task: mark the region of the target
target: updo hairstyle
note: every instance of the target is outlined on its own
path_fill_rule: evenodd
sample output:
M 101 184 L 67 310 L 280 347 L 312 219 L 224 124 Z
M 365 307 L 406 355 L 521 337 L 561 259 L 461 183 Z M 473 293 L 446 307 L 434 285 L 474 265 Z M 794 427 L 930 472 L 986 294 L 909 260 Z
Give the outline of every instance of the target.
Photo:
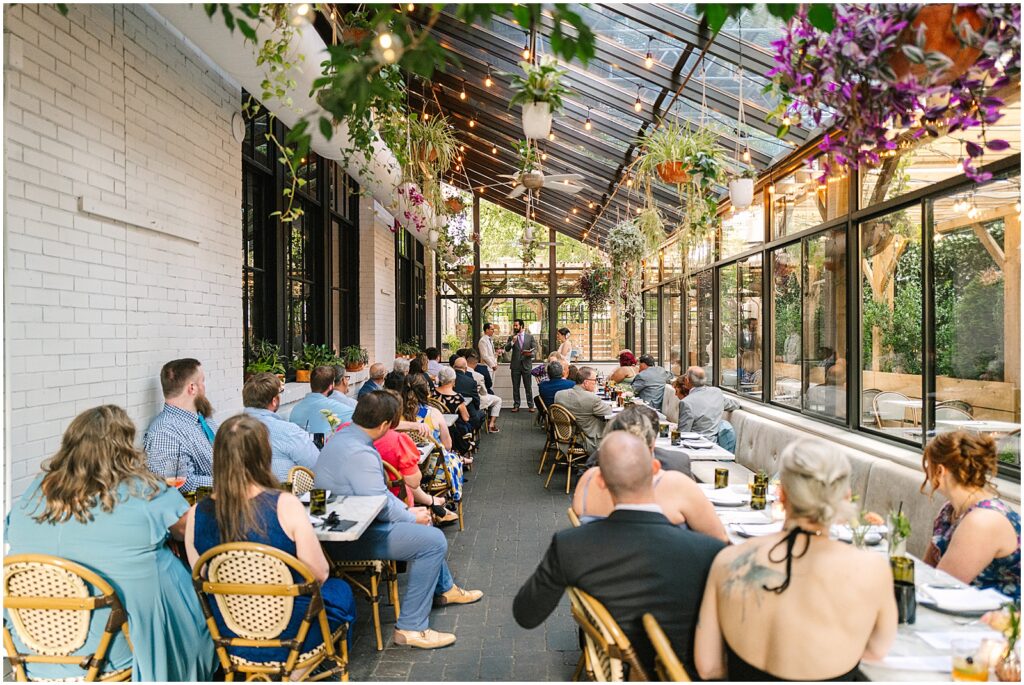
M 851 468 L 848 459 L 829 444 L 820 440 L 804 439 L 795 442 L 786 447 L 780 458 L 781 484 L 793 517 L 801 517 L 822 525 L 828 525 L 835 521 L 846 521 L 853 513 L 853 506 L 849 500 Z
M 928 443 L 923 453 L 922 462 L 925 478 L 920 489 L 922 493 L 930 482 L 934 492 L 938 482 L 933 468 L 938 465 L 944 466 L 958 484 L 971 489 L 983 489 L 989 485 L 990 478 L 996 474 L 998 465 L 996 442 L 989 436 L 970 433 L 963 431 L 954 431 L 939 434 Z

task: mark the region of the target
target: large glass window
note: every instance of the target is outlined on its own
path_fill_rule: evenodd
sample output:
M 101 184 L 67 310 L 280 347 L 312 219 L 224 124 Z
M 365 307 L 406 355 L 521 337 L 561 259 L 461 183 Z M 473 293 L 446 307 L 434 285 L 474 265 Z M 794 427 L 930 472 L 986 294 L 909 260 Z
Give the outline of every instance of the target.
M 1017 207 L 1020 200 L 1019 175 L 1009 179 L 996 180 L 972 192 L 949 195 L 933 201 L 932 245 L 934 270 L 935 334 L 935 391 L 934 428 L 938 432 L 965 428 L 994 435 L 1000 442 L 1000 460 L 1019 466 L 1019 440 L 1010 436 L 1020 428 L 1020 221 Z
M 643 323 L 644 337 L 641 354 L 648 354 L 655 358 L 660 364 L 660 341 L 659 330 L 660 324 L 659 315 L 660 311 L 659 288 L 643 292 L 643 298 L 644 310 L 645 314 Z
M 721 223 L 721 258 L 724 259 L 756 247 L 764 242 L 764 203 L 762 194 L 758 191 L 755 195 L 753 204 L 746 209 L 727 213 Z
M 736 390 L 738 381 L 737 356 L 737 320 L 738 314 L 737 301 L 737 265 L 733 263 L 723 267 L 719 271 L 719 350 L 720 386 Z
M 586 301 L 581 298 L 561 298 L 558 305 L 557 316 L 557 329 L 565 328 L 569 329 L 574 352 L 578 352 L 577 358 L 590 360 L 591 356 L 591 343 L 589 310 Z
M 804 288 L 803 307 L 804 375 L 807 385 L 805 408 L 812 412 L 840 419 L 846 416 L 847 355 L 846 334 L 846 246 L 845 227 L 824 232 L 806 239 L 806 264 L 804 270 Z
M 266 313 L 274 310 L 267 305 L 271 302 L 271 291 L 268 287 L 269 279 L 268 266 L 272 244 L 268 245 L 268 239 L 273 236 L 275 222 L 269 215 L 266 202 L 270 177 L 260 169 L 246 164 L 243 168 L 243 201 L 242 205 L 243 243 L 243 325 L 244 349 L 248 355 L 256 341 L 270 337 L 274 322 L 266 317 Z
M 666 284 L 663 289 L 663 314 L 662 319 L 664 327 L 662 334 L 663 357 L 662 361 L 664 368 L 677 375 L 683 371 L 682 344 L 682 301 L 680 288 L 681 284 L 679 280 L 675 280 Z
M 808 165 L 802 165 L 798 170 L 776 182 L 771 194 L 773 237 L 779 238 L 806 230 L 847 213 L 849 209 L 848 175 L 833 177 L 824 182 L 817 180 L 820 175 L 815 161 Z
M 923 302 L 921 216 L 920 204 L 912 206 L 860 223 L 861 257 L 862 425 L 905 439 L 921 443 L 922 379 L 923 356 L 922 311 Z
M 323 309 L 318 284 L 322 284 L 323 251 L 320 242 L 319 211 L 314 205 L 297 198 L 295 202 L 302 207 L 303 213 L 286 226 L 288 245 L 287 255 L 286 290 L 288 297 L 287 318 L 288 352 L 293 353 L 301 350 L 304 344 L 318 342 L 323 338 L 321 329 Z
M 801 243 L 797 242 L 773 252 L 771 257 L 772 269 L 772 317 L 773 335 L 771 344 L 773 352 L 772 373 L 772 400 L 796 408 L 801 407 L 802 387 L 801 364 L 802 336 Z
M 740 324 L 738 336 L 739 360 L 739 381 L 738 385 L 740 393 L 757 398 L 761 398 L 762 386 L 762 254 L 756 254 L 738 262 L 739 295 L 739 304 L 738 317 Z
M 691 365 L 697 365 L 703 368 L 708 379 L 713 379 L 715 370 L 713 344 L 715 326 L 714 315 L 714 270 L 708 269 L 696 275 L 695 301 L 696 305 L 694 333 L 696 343 L 691 350 Z

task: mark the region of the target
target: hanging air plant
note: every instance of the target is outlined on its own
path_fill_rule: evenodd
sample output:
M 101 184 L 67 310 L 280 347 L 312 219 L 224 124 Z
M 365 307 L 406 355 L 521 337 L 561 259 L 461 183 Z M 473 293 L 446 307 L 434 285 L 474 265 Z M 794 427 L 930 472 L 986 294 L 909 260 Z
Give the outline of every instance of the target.
M 618 298 L 623 313 L 637 321 L 643 321 L 644 313 L 641 292 L 641 284 L 642 260 L 648 251 L 646 238 L 634 219 L 630 219 L 619 223 L 610 230 L 607 240 L 607 249 L 611 264 L 610 288 L 614 296 Z

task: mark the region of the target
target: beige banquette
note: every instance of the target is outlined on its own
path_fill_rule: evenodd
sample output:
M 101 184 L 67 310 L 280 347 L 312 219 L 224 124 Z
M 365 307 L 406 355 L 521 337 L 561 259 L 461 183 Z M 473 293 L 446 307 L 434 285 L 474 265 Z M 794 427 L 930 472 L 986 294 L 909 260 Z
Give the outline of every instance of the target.
M 794 440 L 815 437 L 830 442 L 837 453 L 843 453 L 851 463 L 851 490 L 864 509 L 884 515 L 902 505 L 910 520 L 912 530 L 907 549 L 918 557 L 924 554 L 931 534 L 933 521 L 943 503 L 940 495 L 930 496 L 919 491 L 924 479 L 919 451 L 895 446 L 790 412 L 738 399 L 743 408 L 726 414 L 737 432 L 736 463 L 730 465 L 730 483 L 747 483 L 751 472 L 762 470 L 772 474 L 777 473 L 779 458 L 784 448 Z M 997 485 L 1001 496 L 1018 511 L 1020 507 L 1020 483 L 999 478 Z M 702 482 L 713 482 L 714 468 L 723 464 L 712 462 L 694 462 L 691 466 L 694 476 Z M 663 412 L 672 421 L 678 416 L 678 401 L 667 385 Z

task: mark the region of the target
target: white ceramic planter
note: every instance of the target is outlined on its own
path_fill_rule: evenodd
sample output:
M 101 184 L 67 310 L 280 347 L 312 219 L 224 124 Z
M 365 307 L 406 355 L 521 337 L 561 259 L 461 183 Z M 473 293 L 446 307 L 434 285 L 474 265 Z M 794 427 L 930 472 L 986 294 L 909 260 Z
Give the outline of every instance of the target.
M 737 210 L 743 210 L 749 207 L 753 203 L 754 185 L 754 179 L 744 178 L 730 180 L 729 189 L 731 205 Z
M 435 229 L 431 229 L 428 234 L 428 237 L 430 245 L 433 246 L 437 244 L 439 237 L 439 232 Z
M 522 105 L 522 122 L 524 134 L 527 138 L 538 139 L 545 139 L 549 134 L 551 129 L 553 117 L 551 111 L 550 104 L 546 102 L 533 102 Z

